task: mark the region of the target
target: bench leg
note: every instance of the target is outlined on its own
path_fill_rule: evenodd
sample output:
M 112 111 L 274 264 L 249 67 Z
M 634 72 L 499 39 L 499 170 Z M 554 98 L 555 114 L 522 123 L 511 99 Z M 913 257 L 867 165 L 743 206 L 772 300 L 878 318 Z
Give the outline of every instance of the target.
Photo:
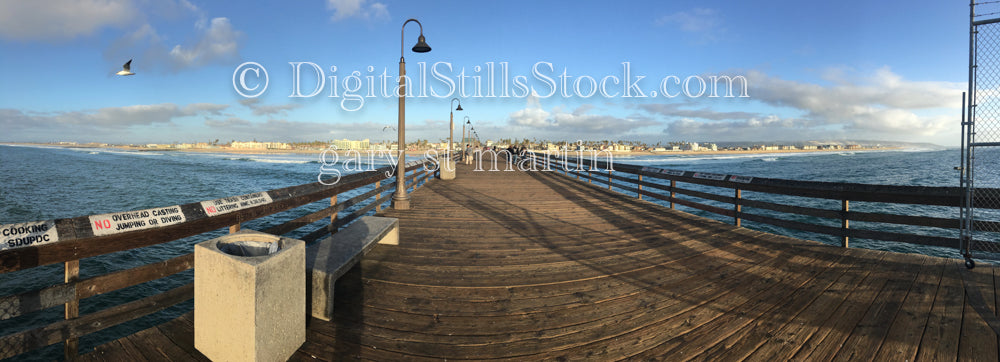
M 381 239 L 378 242 L 378 244 L 393 245 L 399 245 L 399 227 L 395 227 Z

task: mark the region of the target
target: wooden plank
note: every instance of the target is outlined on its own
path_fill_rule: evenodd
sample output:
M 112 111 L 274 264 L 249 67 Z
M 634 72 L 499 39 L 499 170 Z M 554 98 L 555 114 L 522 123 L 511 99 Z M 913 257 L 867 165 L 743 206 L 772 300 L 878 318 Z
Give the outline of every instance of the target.
M 66 284 L 75 283 L 79 280 L 80 270 L 80 261 L 77 260 L 65 262 L 64 281 Z M 78 338 L 68 338 L 63 341 L 64 345 L 64 358 L 67 360 L 76 360 L 79 353 L 79 342 Z M 79 317 L 79 298 L 73 298 L 64 305 L 64 319 L 69 320 Z
M 8 296 L 0 297 L 0 314 L 0 320 L 5 320 L 56 306 L 63 305 L 76 298 L 76 284 L 60 284 L 37 290 Z
M 843 255 L 835 255 L 821 256 L 817 254 L 805 256 L 811 260 L 802 263 L 789 263 L 790 270 L 781 270 L 787 275 L 779 276 L 779 273 L 769 274 L 787 279 L 781 280 L 774 288 L 764 291 L 760 295 L 745 299 L 743 304 L 735 305 L 729 310 L 715 306 L 708 308 L 710 312 L 698 311 L 702 315 L 713 315 L 712 310 L 717 310 L 718 317 L 697 327 L 690 332 L 667 341 L 638 355 L 641 358 L 649 358 L 657 356 L 682 356 L 678 359 L 695 356 L 725 339 L 768 312 L 773 310 L 775 305 L 787 302 L 804 288 L 824 288 L 841 275 L 830 267 L 839 263 Z M 726 298 L 728 303 L 736 302 L 739 298 Z M 811 300 L 812 294 L 802 299 Z
M 820 327 L 802 346 L 796 353 L 793 359 L 830 359 L 836 355 L 845 340 L 849 338 L 852 330 L 861 323 L 863 318 L 887 282 L 892 279 L 894 275 L 904 270 L 908 265 L 905 261 L 906 257 L 898 254 L 892 254 L 885 257 L 886 265 L 879 267 L 867 279 L 844 298 L 837 309 L 831 313 L 826 313 L 827 319 L 821 323 Z
M 194 342 L 193 311 L 192 311 L 161 325 L 156 327 L 164 337 L 168 338 L 170 342 L 185 352 L 185 360 L 188 357 L 193 360 L 202 361 L 209 361 L 209 359 L 200 353 L 195 347 Z
M 864 257 L 865 251 L 861 250 L 841 250 L 845 258 L 840 260 L 840 264 L 831 267 L 821 280 L 832 278 L 832 282 L 825 286 L 820 283 L 811 284 L 798 292 L 784 304 L 776 307 L 762 318 L 758 318 L 744 328 L 704 351 L 689 357 L 707 360 L 739 360 L 759 358 L 788 359 L 819 327 L 819 320 L 835 309 L 849 292 L 868 276 L 872 268 L 878 265 L 886 254 L 873 258 Z
M 992 272 L 989 266 L 984 267 L 980 266 L 961 276 L 965 278 L 965 288 L 976 288 L 984 300 L 977 301 L 967 296 L 965 301 L 961 326 L 961 334 L 959 342 L 958 359 L 963 360 L 984 360 L 994 361 L 998 360 L 998 349 L 997 336 L 994 332 L 971 304 L 985 302 L 986 308 L 995 315 L 995 289 Z
M 3 314 L 0 314 L 0 320 L 7 319 L 34 312 L 70 302 L 75 299 L 83 299 L 100 294 L 139 284 L 171 275 L 189 269 L 193 267 L 193 254 L 188 254 L 157 263 L 153 263 L 130 269 L 123 270 L 66 284 L 60 284 L 36 290 L 0 298 L 0 305 L 10 306 L 3 309 Z
M 923 330 L 923 335 L 918 346 L 917 360 L 950 361 L 956 360 L 960 341 L 965 293 L 958 268 L 964 268 L 959 260 L 946 261 L 940 284 L 936 291 L 932 308 L 928 317 L 927 323 Z
M 934 300 L 940 285 L 943 272 L 948 261 L 938 258 L 933 258 L 921 272 L 907 294 L 900 310 L 892 322 L 887 335 L 874 360 L 895 360 L 912 361 L 916 360 L 921 338 L 923 337 L 925 326 L 927 326 Z
M 904 272 L 896 274 L 885 284 L 860 321 L 853 329 L 850 336 L 843 342 L 843 346 L 833 360 L 842 361 L 873 360 L 878 351 L 882 347 L 890 328 L 898 313 L 908 292 L 912 287 L 918 275 L 924 271 L 926 264 L 922 266 L 920 262 L 928 263 L 928 258 L 919 258 Z

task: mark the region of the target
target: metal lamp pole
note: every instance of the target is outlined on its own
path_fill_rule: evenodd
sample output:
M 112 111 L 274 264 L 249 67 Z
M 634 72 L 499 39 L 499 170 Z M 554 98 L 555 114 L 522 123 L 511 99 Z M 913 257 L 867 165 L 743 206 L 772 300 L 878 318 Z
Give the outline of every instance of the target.
M 451 106 L 449 107 L 450 111 L 449 136 L 449 142 L 446 155 L 450 159 L 452 155 L 453 141 L 453 132 L 454 128 L 453 117 L 453 111 L 451 111 Z M 461 102 L 458 98 L 454 98 L 450 101 L 452 106 L 457 99 L 459 102 L 458 107 L 454 109 L 462 112 Z
M 466 120 L 466 121 L 463 125 L 462 139 L 460 141 L 460 146 L 462 150 L 460 154 L 462 155 L 461 159 L 464 163 L 465 158 L 465 154 L 464 150 L 466 126 L 467 124 L 471 124 L 470 122 L 470 118 L 469 116 L 465 116 L 464 120 Z
M 410 203 L 409 197 L 406 192 L 405 179 L 405 88 L 405 66 L 403 40 L 405 26 L 410 22 L 416 22 L 420 28 L 420 33 L 417 44 L 411 50 L 417 53 L 429 52 L 432 49 L 426 44 L 424 35 L 422 33 L 422 24 L 417 20 L 412 18 L 405 21 L 401 29 L 401 55 L 399 63 L 399 74 L 398 129 L 398 136 L 397 149 L 399 154 L 396 172 L 396 190 L 392 198 L 392 208 L 403 210 L 409 209 Z

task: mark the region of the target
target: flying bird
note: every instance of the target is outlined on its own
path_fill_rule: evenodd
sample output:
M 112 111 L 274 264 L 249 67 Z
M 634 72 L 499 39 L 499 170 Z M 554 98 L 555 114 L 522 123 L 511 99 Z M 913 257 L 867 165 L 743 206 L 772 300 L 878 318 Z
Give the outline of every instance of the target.
M 383 132 L 387 130 L 387 129 L 396 130 L 396 128 L 391 126 L 384 126 L 382 130 Z
M 132 61 L 132 59 L 131 58 L 128 62 L 124 63 L 123 68 L 122 70 L 116 73 L 117 75 L 126 76 L 130 75 L 134 75 L 136 73 L 131 72 L 130 67 L 130 65 Z

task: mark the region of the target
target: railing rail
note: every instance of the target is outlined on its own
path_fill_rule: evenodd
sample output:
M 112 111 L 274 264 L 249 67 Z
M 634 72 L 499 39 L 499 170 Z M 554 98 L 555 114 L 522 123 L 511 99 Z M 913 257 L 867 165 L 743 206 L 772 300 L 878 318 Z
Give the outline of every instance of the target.
M 78 352 L 78 338 L 164 309 L 193 298 L 193 282 L 163 292 L 80 316 L 79 303 L 83 299 L 170 276 L 193 268 L 193 252 L 158 262 L 79 280 L 79 259 L 159 244 L 211 232 L 228 227 L 230 232 L 237 232 L 245 222 L 291 210 L 329 198 L 330 206 L 267 228 L 262 232 L 283 235 L 328 218 L 330 222 L 308 232 L 301 239 L 312 242 L 332 233 L 372 210 L 380 209 L 390 199 L 383 194 L 395 189 L 395 182 L 381 182 L 394 177 L 391 167 L 343 176 L 336 184 L 328 185 L 318 182 L 245 195 L 245 200 L 259 200 L 234 207 L 235 211 L 211 215 L 205 205 L 212 205 L 212 200 L 149 210 L 180 210 L 184 218 L 183 222 L 145 228 L 141 230 L 112 233 L 101 225 L 94 225 L 94 215 L 48 221 L 56 227 L 57 241 L 38 245 L 0 250 L 0 275 L 50 264 L 65 263 L 65 283 L 0 297 L 0 321 L 13 319 L 65 304 L 65 319 L 48 325 L 0 336 L 0 360 L 60 342 L 65 343 L 65 358 L 74 359 Z M 408 163 L 405 172 L 408 189 L 416 189 L 437 171 L 431 171 L 434 160 L 427 159 Z M 339 202 L 338 195 L 364 187 L 373 187 L 369 191 Z M 352 207 L 358 207 L 347 215 L 338 215 Z M 228 200 L 240 200 L 239 195 Z
M 741 226 L 743 221 L 750 221 L 791 229 L 839 237 L 842 246 L 847 247 L 851 238 L 858 238 L 952 248 L 959 248 L 959 239 L 942 232 L 924 234 L 888 231 L 869 228 L 852 228 L 851 221 L 937 228 L 943 230 L 959 230 L 958 209 L 963 201 L 963 190 L 958 187 L 905 186 L 790 180 L 654 168 L 618 163 L 597 159 L 562 158 L 541 154 L 534 154 L 532 170 L 560 172 L 571 178 L 604 184 L 610 189 L 667 202 L 670 208 L 681 205 L 730 218 L 734 225 Z M 851 203 L 858 201 L 891 204 L 955 207 L 956 218 L 856 211 L 850 210 Z M 765 194 L 841 201 L 837 209 L 788 204 L 744 198 L 747 191 Z M 840 225 L 835 226 L 778 217 L 773 213 L 762 213 L 758 210 L 827 219 Z M 995 200 L 975 200 L 976 205 L 999 205 Z M 707 186 L 697 190 L 683 184 Z M 702 200 L 730 205 L 724 208 Z M 715 191 L 728 188 L 728 192 Z M 999 226 L 1000 222 L 988 222 Z M 670 181 L 665 183 L 651 180 Z

